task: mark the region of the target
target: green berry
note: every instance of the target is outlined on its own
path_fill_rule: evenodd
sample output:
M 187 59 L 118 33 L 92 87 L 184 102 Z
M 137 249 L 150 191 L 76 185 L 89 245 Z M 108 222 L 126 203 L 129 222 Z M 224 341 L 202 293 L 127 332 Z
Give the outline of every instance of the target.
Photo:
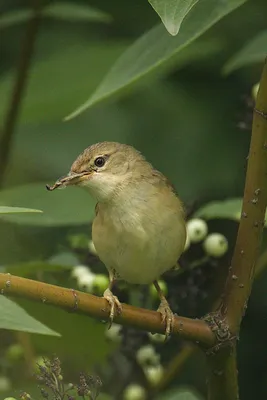
M 93 287 L 95 292 L 99 293 L 103 293 L 107 288 L 109 284 L 109 278 L 104 274 L 97 274 L 94 276 L 93 283 Z
M 10 345 L 6 351 L 6 356 L 9 361 L 16 361 L 20 360 L 23 356 L 24 354 L 24 350 L 22 346 L 18 343 L 17 343 Z
M 168 291 L 167 285 L 164 280 L 159 280 L 158 283 L 160 288 L 163 292 L 165 296 L 167 295 Z M 151 285 L 150 286 L 150 293 L 151 297 L 155 299 L 158 298 L 158 294 L 156 289 L 153 284 Z
M 8 397 L 3 400 L 18 400 L 13 397 Z

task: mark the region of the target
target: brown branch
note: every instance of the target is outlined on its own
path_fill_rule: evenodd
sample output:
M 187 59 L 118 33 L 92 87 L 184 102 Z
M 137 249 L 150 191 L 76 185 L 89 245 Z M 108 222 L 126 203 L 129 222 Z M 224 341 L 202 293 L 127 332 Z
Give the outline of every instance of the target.
M 108 320 L 109 316 L 109 311 L 106 301 L 101 297 L 97 297 L 93 295 L 40 282 L 7 274 L 0 273 L 0 291 L 2 294 L 25 298 L 45 304 L 49 304 L 69 311 L 87 315 L 103 320 Z M 160 314 L 157 312 L 131 306 L 124 304 L 122 314 L 113 320 L 117 323 L 130 326 L 152 332 L 165 333 L 165 328 L 161 321 Z M 182 338 L 197 342 L 206 347 L 214 345 L 215 337 L 208 325 L 204 321 L 181 317 L 175 317 L 173 334 L 179 335 Z
M 29 69 L 34 50 L 34 46 L 37 36 L 38 29 L 41 17 L 41 5 L 39 0 L 35 0 L 33 7 L 33 15 L 28 24 L 23 43 L 22 43 L 20 55 L 17 66 L 17 71 L 13 88 L 11 95 L 10 105 L 9 105 L 4 122 L 1 134 L 0 143 L 0 184 L 2 184 L 7 165 L 12 144 L 12 140 L 23 96 L 26 86 Z
M 250 294 L 255 272 L 255 267 L 260 247 L 264 223 L 265 214 L 267 202 L 267 187 L 266 183 L 267 173 L 267 113 L 267 94 L 267 65 L 265 62 L 262 75 L 253 118 L 252 134 L 249 155 L 241 218 L 237 238 L 237 240 L 225 290 L 225 294 L 223 300 L 221 310 L 222 315 L 226 316 L 230 330 L 234 335 L 238 334 L 242 317 L 245 311 L 247 302 Z
M 207 382 L 208 390 L 208 400 L 239 400 L 238 391 L 237 371 L 236 360 L 236 347 L 234 343 L 233 347 L 227 347 L 222 349 L 218 352 L 212 355 L 208 359 L 208 378 Z
M 209 350 L 207 358 L 208 366 L 208 400 L 238 400 L 238 385 L 236 365 L 236 340 L 238 336 L 242 318 L 245 312 L 255 273 L 255 268 L 261 243 L 267 199 L 267 187 L 266 183 L 267 171 L 267 66 L 265 62 L 261 79 L 253 120 L 252 133 L 246 179 L 243 201 L 241 221 L 240 221 L 236 244 L 223 296 L 221 305 L 217 312 L 209 315 L 205 320 L 210 322 L 217 337 L 217 344 L 214 348 Z

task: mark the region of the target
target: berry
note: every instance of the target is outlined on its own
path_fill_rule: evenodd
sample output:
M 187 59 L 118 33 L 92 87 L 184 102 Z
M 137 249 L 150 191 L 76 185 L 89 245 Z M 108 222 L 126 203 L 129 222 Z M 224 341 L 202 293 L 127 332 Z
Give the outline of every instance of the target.
M 144 368 L 144 372 L 150 384 L 153 386 L 157 385 L 159 383 L 163 376 L 164 371 L 162 365 L 158 364 L 160 365 L 152 366 L 147 366 Z
M 13 343 L 15 344 L 10 345 L 6 351 L 6 356 L 9 361 L 17 361 L 22 358 L 24 354 L 24 350 L 22 346 L 18 343 Z
M 120 343 L 122 339 L 121 329 L 121 325 L 114 323 L 113 323 L 111 327 L 105 331 L 105 334 L 106 338 L 116 343 Z
M 145 400 L 146 398 L 146 392 L 144 388 L 138 384 L 131 384 L 127 386 L 123 393 L 123 400 Z
M 81 276 L 88 272 L 89 271 L 91 270 L 86 266 L 84 265 L 78 265 L 74 267 L 73 267 L 71 272 L 71 276 L 76 279 L 77 279 Z
M 84 273 L 77 278 L 77 284 L 79 288 L 85 291 L 90 293 L 93 291 L 93 287 L 94 283 L 95 275 L 94 273 L 87 271 L 89 272 Z
M 207 236 L 208 232 L 208 228 L 207 224 L 203 219 L 197 218 L 193 218 L 187 222 L 187 234 L 189 238 L 189 240 L 193 243 L 197 243 L 201 241 Z
M 93 290 L 99 293 L 105 292 L 103 291 L 108 287 L 109 283 L 109 279 L 108 279 L 107 275 L 103 274 L 97 274 L 94 276 L 93 283 Z
M 203 243 L 203 247 L 207 255 L 218 258 L 224 256 L 228 249 L 228 242 L 225 236 L 219 233 L 214 233 L 209 235 L 208 236 Z
M 166 340 L 166 336 L 163 334 L 156 333 L 154 334 L 150 332 L 148 334 L 150 340 L 153 342 L 157 343 L 161 343 L 165 341 Z
M 160 359 L 160 355 L 156 353 L 155 348 L 150 344 L 140 347 L 136 354 L 136 358 L 139 364 L 142 365 L 151 364 L 156 365 L 158 364 Z
M 158 282 L 159 286 L 163 292 L 165 294 L 163 295 L 167 295 L 168 291 L 167 285 L 164 280 L 159 280 Z M 150 294 L 152 298 L 158 298 L 158 294 L 156 289 L 153 284 L 151 285 L 150 286 Z

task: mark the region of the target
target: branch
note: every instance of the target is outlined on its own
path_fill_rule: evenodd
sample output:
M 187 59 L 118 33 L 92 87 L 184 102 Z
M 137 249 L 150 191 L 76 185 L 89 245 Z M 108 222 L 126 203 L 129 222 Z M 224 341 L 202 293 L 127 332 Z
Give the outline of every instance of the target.
M 12 138 L 19 113 L 21 102 L 26 86 L 29 69 L 34 49 L 34 46 L 37 35 L 41 14 L 40 12 L 41 8 L 40 1 L 36 0 L 33 9 L 33 17 L 29 20 L 24 40 L 21 47 L 21 51 L 18 63 L 16 76 L 11 96 L 10 104 L 7 111 L 1 134 L 0 145 L 0 184 L 1 184 L 6 170 L 12 143 Z
M 245 312 L 255 273 L 255 268 L 261 243 L 267 199 L 267 187 L 266 183 L 267 171 L 267 66 L 265 62 L 261 79 L 253 120 L 252 132 L 246 179 L 243 201 L 241 221 L 240 221 L 236 244 L 223 296 L 221 305 L 217 312 L 209 314 L 206 318 L 217 337 L 217 344 L 213 349 L 209 349 L 207 356 L 208 368 L 208 400 L 238 400 L 238 384 L 236 364 L 236 340 L 238 336 L 242 318 Z
M 208 400 L 235 400 L 239 399 L 238 392 L 237 370 L 236 361 L 236 347 L 234 343 L 233 347 L 224 348 L 220 351 L 214 354 L 208 358 L 208 377 L 207 381 L 208 391 Z
M 222 315 L 226 317 L 229 325 L 230 330 L 233 334 L 237 335 L 239 331 L 241 321 L 245 311 L 247 302 L 250 294 L 255 272 L 255 265 L 258 257 L 264 224 L 265 213 L 267 202 L 267 137 L 267 65 L 265 62 L 262 75 L 253 118 L 252 134 L 249 154 L 247 172 L 243 201 L 242 214 L 238 232 L 237 240 L 227 281 L 223 300 L 221 310 Z
M 103 320 L 109 320 L 109 309 L 104 298 L 85 293 L 48 284 L 41 282 L 6 274 L 0 273 L 0 290 L 1 294 L 24 298 L 35 301 L 56 306 L 63 309 L 81 314 L 88 315 Z M 114 321 L 120 324 L 132 326 L 150 332 L 165 333 L 165 328 L 161 321 L 161 315 L 157 312 L 131 306 L 124 304 L 122 314 L 114 318 Z M 214 345 L 215 337 L 208 325 L 204 321 L 181 317 L 175 317 L 173 334 L 178 335 L 182 338 L 197 342 L 206 347 Z

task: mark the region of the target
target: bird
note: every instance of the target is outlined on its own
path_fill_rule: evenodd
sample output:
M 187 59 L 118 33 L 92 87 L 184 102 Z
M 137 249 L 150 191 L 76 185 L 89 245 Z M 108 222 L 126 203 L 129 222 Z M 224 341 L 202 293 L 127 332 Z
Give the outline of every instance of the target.
M 115 142 L 100 142 L 90 146 L 81 153 L 73 163 L 68 174 L 55 182 L 52 186 L 46 185 L 47 189 L 51 191 L 63 187 L 77 185 L 87 189 L 96 202 L 95 215 L 92 225 L 92 239 L 100 260 L 105 264 L 109 274 L 109 286 L 104 292 L 103 296 L 110 306 L 110 327 L 115 315 L 119 315 L 122 311 L 122 306 L 117 296 L 113 294 L 112 289 L 115 281 L 119 279 L 131 284 L 145 285 L 153 283 L 159 295 L 160 303 L 158 310 L 165 328 L 166 339 L 172 332 L 174 321 L 174 315 L 164 294 L 159 285 L 158 280 L 162 274 L 176 266 L 185 246 L 186 234 L 185 214 L 183 204 L 168 179 L 148 162 L 142 154 L 132 146 Z

